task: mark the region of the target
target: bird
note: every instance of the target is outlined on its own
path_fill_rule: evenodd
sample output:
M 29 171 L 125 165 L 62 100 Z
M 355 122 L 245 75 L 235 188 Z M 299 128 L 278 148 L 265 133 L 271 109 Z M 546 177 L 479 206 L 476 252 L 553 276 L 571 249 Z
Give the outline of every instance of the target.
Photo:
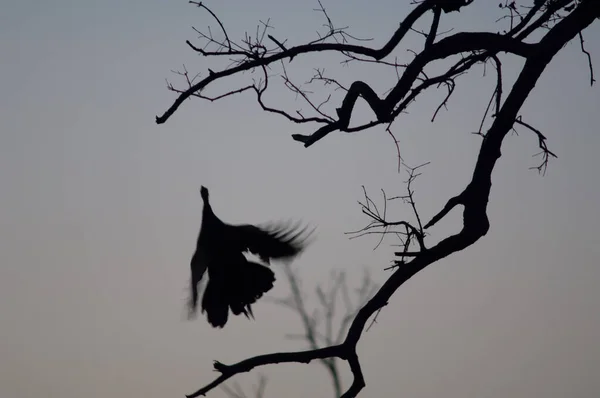
M 291 225 L 280 223 L 271 223 L 262 227 L 250 224 L 233 225 L 224 222 L 214 213 L 209 200 L 209 190 L 204 186 L 200 186 L 200 193 L 203 203 L 202 220 L 195 250 L 190 262 L 191 273 L 190 286 L 191 294 L 188 303 L 188 316 L 192 318 L 197 311 L 200 293 L 198 286 L 206 273 L 208 278 L 201 302 L 201 311 L 206 314 L 209 324 L 216 328 L 223 328 L 227 323 L 230 309 L 234 316 L 243 314 L 249 319 L 254 317 L 251 306 L 274 286 L 275 274 L 268 266 L 247 259 L 244 253 L 251 253 L 259 257 L 262 262 L 270 264 L 271 260 L 288 260 L 297 256 L 305 249 L 314 230 L 309 231 L 307 226 L 301 228 L 301 224 Z

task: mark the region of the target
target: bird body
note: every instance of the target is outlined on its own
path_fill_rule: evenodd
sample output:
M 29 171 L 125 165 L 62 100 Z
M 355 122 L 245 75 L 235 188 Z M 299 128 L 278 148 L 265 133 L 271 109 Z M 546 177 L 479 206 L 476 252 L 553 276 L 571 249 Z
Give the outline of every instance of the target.
M 208 191 L 204 186 L 200 191 L 204 204 L 201 228 L 198 237 L 196 250 L 191 260 L 191 296 L 188 307 L 191 315 L 196 312 L 199 299 L 198 285 L 207 272 L 208 280 L 201 302 L 202 312 L 206 312 L 208 322 L 214 327 L 224 327 L 228 319 L 229 309 L 235 315 L 243 314 L 248 318 L 253 317 L 251 305 L 272 288 L 275 281 L 275 275 L 271 269 L 263 265 L 246 259 L 243 252 L 249 252 L 256 255 L 268 265 L 272 259 L 294 258 L 304 249 L 307 236 L 306 228 L 298 230 L 299 225 L 294 227 L 279 225 L 263 228 L 248 224 L 240 225 L 231 225 L 222 221 L 215 215 L 209 202 Z

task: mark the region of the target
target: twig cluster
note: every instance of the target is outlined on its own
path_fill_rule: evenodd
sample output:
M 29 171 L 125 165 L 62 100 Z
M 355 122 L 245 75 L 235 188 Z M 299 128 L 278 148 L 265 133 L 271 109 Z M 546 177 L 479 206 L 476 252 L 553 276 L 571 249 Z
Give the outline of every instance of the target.
M 407 194 L 388 198 L 385 191 L 381 190 L 383 202 L 383 206 L 378 206 L 367 193 L 363 185 L 364 201 L 358 202 L 361 207 L 361 211 L 370 218 L 369 223 L 364 227 L 356 231 L 347 232 L 353 239 L 372 234 L 378 235 L 381 237 L 373 250 L 377 249 L 387 235 L 393 235 L 399 239 L 402 250 L 395 253 L 398 258 L 394 260 L 394 266 L 403 265 L 407 259 L 417 256 L 427 250 L 425 243 L 426 231 L 425 233 L 417 207 L 414 194 L 413 183 L 421 174 L 419 170 L 429 164 L 430 162 L 414 167 L 404 164 L 408 174 L 408 178 L 405 182 L 407 189 Z M 414 216 L 416 224 L 405 220 L 399 221 L 390 221 L 387 217 L 387 201 L 401 200 L 404 203 L 409 205 Z M 418 250 L 410 251 L 413 246 Z

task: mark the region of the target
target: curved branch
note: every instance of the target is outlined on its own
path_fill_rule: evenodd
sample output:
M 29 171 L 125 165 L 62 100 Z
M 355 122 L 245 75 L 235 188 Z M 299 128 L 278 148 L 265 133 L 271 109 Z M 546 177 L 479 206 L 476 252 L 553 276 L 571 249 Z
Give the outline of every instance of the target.
M 352 385 L 350 387 L 340 398 L 345 398 L 356 397 L 358 394 L 366 385 L 360 364 L 359 357 L 355 353 L 349 357 L 348 360 L 351 371 L 354 377 Z
M 330 133 L 337 130 L 343 131 L 347 130 L 354 106 L 359 96 L 363 97 L 377 117 L 377 124 L 392 121 L 423 89 L 462 73 L 473 65 L 475 61 L 464 62 L 460 67 L 451 68 L 448 73 L 433 79 L 428 79 L 409 96 L 398 109 L 394 110 L 397 104 L 404 99 L 427 64 L 434 61 L 465 52 L 484 50 L 491 55 L 503 51 L 522 56 L 526 58 L 535 52 L 537 44 L 528 44 L 500 34 L 481 32 L 463 32 L 445 38 L 436 43 L 431 45 L 413 59 L 396 85 L 384 99 L 380 99 L 369 85 L 361 81 L 357 81 L 352 84 L 343 101 L 341 107 L 337 109 L 339 120 L 326 125 L 320 128 L 314 133 L 308 136 L 299 134 L 293 135 L 294 139 L 304 143 L 304 147 L 309 147 Z
M 212 17 L 216 20 L 220 27 L 225 37 L 225 39 L 227 43 L 227 48 L 231 51 L 232 49 L 231 42 L 224 26 L 221 21 L 213 11 L 201 2 L 189 1 L 189 3 L 194 4 L 198 7 L 205 9 L 208 13 L 210 13 Z M 186 43 L 191 46 L 191 42 L 190 44 L 188 40 Z M 197 49 L 200 53 L 203 50 Z

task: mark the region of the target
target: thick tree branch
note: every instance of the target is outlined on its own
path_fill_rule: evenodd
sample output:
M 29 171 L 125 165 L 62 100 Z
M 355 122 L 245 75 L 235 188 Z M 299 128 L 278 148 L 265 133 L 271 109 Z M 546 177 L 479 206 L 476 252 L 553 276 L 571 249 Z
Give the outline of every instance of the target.
M 436 38 L 439 25 L 439 23 L 441 15 L 441 9 L 437 7 L 434 11 L 433 21 L 432 22 L 429 33 L 427 36 L 425 44 L 425 48 L 427 48 L 431 46 L 434 42 Z

